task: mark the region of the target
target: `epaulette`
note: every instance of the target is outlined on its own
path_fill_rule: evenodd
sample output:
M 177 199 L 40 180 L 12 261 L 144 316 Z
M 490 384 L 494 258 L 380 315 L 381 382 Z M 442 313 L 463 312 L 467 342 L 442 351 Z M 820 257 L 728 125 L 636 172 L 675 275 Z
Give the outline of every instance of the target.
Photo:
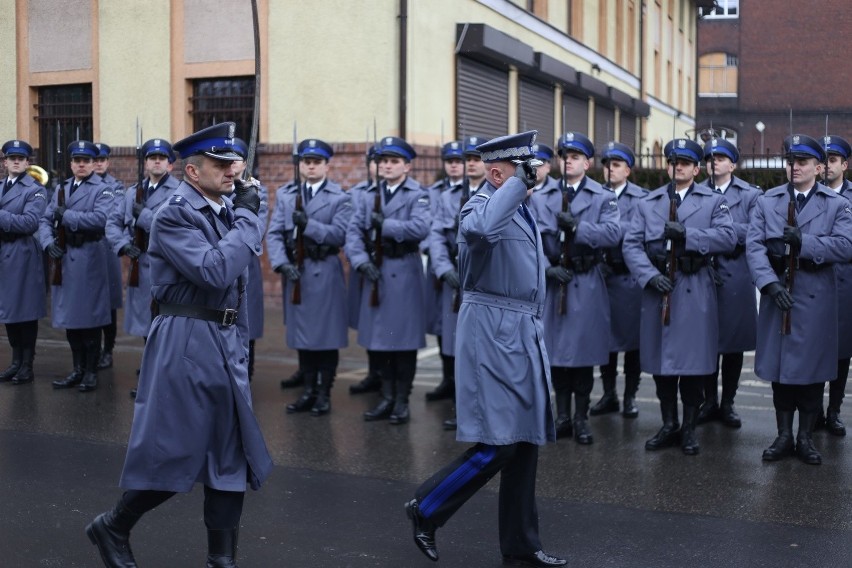
M 169 204 L 170 205 L 180 205 L 180 206 L 184 205 L 187 201 L 182 195 L 176 194 L 170 199 Z

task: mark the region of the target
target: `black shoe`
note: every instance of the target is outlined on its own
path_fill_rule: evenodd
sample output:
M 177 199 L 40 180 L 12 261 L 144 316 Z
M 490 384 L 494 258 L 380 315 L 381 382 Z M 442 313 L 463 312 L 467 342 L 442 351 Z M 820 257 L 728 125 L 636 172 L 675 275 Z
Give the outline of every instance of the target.
M 593 442 L 593 437 L 590 431 L 587 419 L 575 419 L 573 423 L 574 438 L 577 443 L 581 445 L 591 445 Z
M 288 414 L 309 411 L 315 403 L 317 398 L 313 392 L 304 392 L 296 401 L 286 406 L 286 411 Z
M 313 416 L 321 416 L 329 413 L 331 408 L 330 399 L 329 394 L 325 392 L 320 392 L 317 396 L 315 402 L 313 406 L 310 410 L 310 414 Z
M 627 396 L 626 394 L 623 400 L 623 405 L 622 416 L 626 418 L 634 418 L 638 417 L 639 412 L 635 402 L 635 398 L 632 396 Z
M 442 428 L 447 431 L 453 431 L 457 430 L 457 418 L 453 418 L 442 421 Z
M 299 387 L 304 385 L 304 374 L 301 370 L 297 370 L 295 373 L 288 378 L 280 381 L 280 386 L 282 389 L 286 389 Z
M 552 556 L 540 550 L 536 552 L 524 555 L 503 555 L 503 561 L 504 565 L 543 568 L 561 566 L 565 566 L 568 560 Z
M 710 402 L 708 401 L 702 405 L 698 415 L 697 424 L 701 425 L 713 421 L 722 421 L 722 414 L 718 403 L 714 401 Z
M 376 374 L 368 374 L 363 380 L 355 384 L 349 386 L 349 390 L 350 394 L 362 394 L 372 392 L 378 392 L 381 388 L 382 384 L 380 375 Z
M 98 361 L 97 365 L 97 369 L 100 370 L 110 368 L 113 366 L 113 358 L 112 351 L 104 351 L 101 355 Z
M 795 452 L 799 459 L 803 462 L 810 465 L 820 465 L 822 462 L 821 454 L 815 447 L 811 438 L 810 435 L 804 436 L 800 434 L 797 439 Z
M 22 350 L 19 348 L 13 348 L 13 358 L 8 368 L 1 372 L 0 373 L 0 382 L 4 382 L 11 381 L 18 372 L 22 364 Z
M 839 411 L 835 411 L 829 408 L 826 414 L 825 421 L 825 428 L 831 435 L 842 437 L 846 435 L 846 429 L 844 424 L 839 417 Z M 14 378 L 12 383 L 15 383 Z
M 680 431 L 679 424 L 664 424 L 663 426 L 654 437 L 646 441 L 645 446 L 645 450 L 652 451 L 674 446 L 680 441 Z
M 556 437 L 557 439 L 573 437 L 573 423 L 569 416 L 563 415 L 559 415 L 555 422 Z
M 63 379 L 52 381 L 52 385 L 54 389 L 68 389 L 77 387 L 83 379 L 83 372 L 82 368 L 75 368 L 73 372 Z
M 364 413 L 364 421 L 372 421 L 388 419 L 394 411 L 394 405 L 393 401 L 385 398 L 382 398 L 378 405 L 371 410 Z
M 98 383 L 97 374 L 92 372 L 88 372 L 83 375 L 83 377 L 78 387 L 78 392 L 89 392 L 93 391 L 97 389 Z
M 408 517 L 412 521 L 413 535 L 415 544 L 426 557 L 433 561 L 439 561 L 439 556 L 436 544 L 435 535 L 437 528 L 432 522 L 422 516 L 417 499 L 414 499 L 405 504 L 405 510 Z
M 410 414 L 409 407 L 407 402 L 399 401 L 395 403 L 392 413 L 389 417 L 389 423 L 396 425 L 400 425 L 408 423 L 410 418 Z
M 455 386 L 453 378 L 448 380 L 443 380 L 433 391 L 426 393 L 426 401 L 436 401 L 450 399 L 455 395 Z
M 722 402 L 720 409 L 721 421 L 725 426 L 733 428 L 741 428 L 742 424 L 740 417 L 733 407 L 733 403 Z
M 589 414 L 592 416 L 596 416 L 611 413 L 617 413 L 620 409 L 618 398 L 614 390 L 610 391 L 606 391 L 598 402 L 590 409 Z
M 140 516 L 132 513 L 119 502 L 112 511 L 100 514 L 86 527 L 85 532 L 92 543 L 97 547 L 105 566 L 116 568 L 135 568 L 137 565 L 133 556 L 129 541 L 130 530 Z
M 699 445 L 695 436 L 695 430 L 699 408 L 684 404 L 683 409 L 683 422 L 681 430 L 681 448 L 683 453 L 690 456 L 697 455 L 700 450 Z
M 34 351 L 31 349 L 22 349 L 22 362 L 20 368 L 10 382 L 14 385 L 19 385 L 33 382 L 34 378 L 33 366 L 34 358 Z
M 236 568 L 237 530 L 233 529 L 218 530 L 208 529 L 208 555 L 206 564 L 206 568 Z
M 792 435 L 780 435 L 773 441 L 772 445 L 763 452 L 762 457 L 762 461 L 777 461 L 785 457 L 793 455 L 795 451 Z

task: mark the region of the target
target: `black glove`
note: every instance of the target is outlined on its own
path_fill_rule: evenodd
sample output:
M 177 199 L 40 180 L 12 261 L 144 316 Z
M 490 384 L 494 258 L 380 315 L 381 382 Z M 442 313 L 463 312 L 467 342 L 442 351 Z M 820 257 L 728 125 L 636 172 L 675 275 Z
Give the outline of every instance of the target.
M 575 219 L 569 210 L 561 213 L 561 211 L 556 214 L 558 228 L 565 231 L 569 232 L 573 232 L 577 227 L 577 223 Z
M 778 308 L 784 311 L 790 310 L 794 304 L 794 300 L 791 295 L 783 285 L 779 282 L 772 282 L 763 288 L 762 292 L 772 298 Z
M 546 278 L 555 280 L 562 284 L 567 284 L 575 277 L 573 272 L 561 266 L 560 265 L 547 267 L 545 273 Z
M 131 244 L 128 244 L 123 246 L 120 250 L 120 255 L 125 255 L 134 260 L 140 257 L 142 252 L 141 249 Z
M 371 227 L 377 230 L 381 230 L 384 220 L 384 215 L 380 212 L 371 212 Z
M 54 214 L 53 215 L 54 219 L 57 223 L 61 223 L 64 214 L 67 208 L 63 205 L 57 205 L 54 210 Z
M 302 231 L 303 231 L 308 222 L 308 217 L 304 211 L 294 210 L 292 216 L 293 223 Z
M 459 276 L 456 270 L 452 269 L 442 275 L 441 279 L 445 282 L 452 288 L 456 289 L 460 288 L 460 281 Z
M 45 249 L 51 258 L 56 259 L 60 259 L 65 255 L 65 251 L 55 243 L 52 243 Z
M 787 225 L 784 227 L 782 239 L 785 243 L 790 244 L 794 248 L 798 250 L 801 249 L 802 241 L 802 237 L 801 230 L 797 227 Z
M 684 226 L 682 223 L 675 221 L 666 221 L 663 234 L 664 238 L 677 241 L 682 241 L 686 239 L 686 231 Z
M 260 206 L 260 198 L 257 190 L 258 182 L 252 178 L 251 180 L 244 180 L 238 177 L 234 182 L 235 189 L 233 193 L 232 203 L 235 210 L 239 208 L 245 208 L 257 216 Z
M 295 265 L 288 263 L 275 267 L 274 270 L 277 273 L 284 275 L 285 278 L 290 281 L 297 281 L 300 277 L 300 273 L 298 269 Z
M 648 283 L 648 286 L 651 287 L 664 294 L 672 292 L 674 287 L 672 282 L 666 275 L 658 274 L 651 279 Z
M 537 184 L 536 171 L 529 162 L 523 162 L 518 164 L 515 171 L 514 177 L 518 178 L 524 185 L 528 189 L 532 189 Z
M 134 219 L 138 219 L 142 212 L 145 208 L 145 205 L 141 203 L 138 203 L 134 201 L 133 204 L 132 208 L 132 212 Z
M 357 267 L 357 270 L 362 273 L 363 276 L 372 282 L 375 282 L 379 280 L 381 276 L 381 272 L 377 266 L 371 262 L 367 262 Z

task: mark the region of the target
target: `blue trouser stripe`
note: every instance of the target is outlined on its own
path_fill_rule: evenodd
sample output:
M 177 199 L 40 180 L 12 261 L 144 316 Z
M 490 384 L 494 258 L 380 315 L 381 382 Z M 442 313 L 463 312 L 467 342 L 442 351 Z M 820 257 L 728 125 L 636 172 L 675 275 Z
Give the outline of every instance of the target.
M 458 468 L 448 476 L 431 492 L 425 497 L 420 505 L 420 511 L 427 519 L 450 497 L 466 484 L 486 466 L 492 461 L 497 451 L 496 446 L 485 446 L 470 457 Z

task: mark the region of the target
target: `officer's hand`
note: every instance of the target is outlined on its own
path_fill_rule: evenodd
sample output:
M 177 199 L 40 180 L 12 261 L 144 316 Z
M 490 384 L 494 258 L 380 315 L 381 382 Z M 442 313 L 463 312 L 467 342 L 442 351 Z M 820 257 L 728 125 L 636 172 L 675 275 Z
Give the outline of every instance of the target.
M 665 239 L 680 241 L 686 240 L 686 231 L 684 226 L 682 223 L 675 221 L 667 221 L 665 224 L 663 235 Z
M 448 284 L 451 288 L 456 289 L 460 288 L 460 281 L 459 276 L 456 270 L 452 269 L 442 275 L 441 279 Z
M 141 203 L 138 203 L 134 201 L 133 203 L 132 210 L 132 214 L 134 218 L 135 219 L 139 219 L 138 218 L 144 210 L 145 209 L 145 205 Z
M 762 291 L 772 298 L 778 308 L 784 311 L 790 310 L 794 304 L 794 300 L 791 295 L 783 285 L 779 282 L 772 282 L 764 287 Z
M 528 190 L 534 188 L 537 182 L 535 169 L 532 165 L 525 161 L 517 165 L 514 176 L 520 180 Z
M 67 208 L 63 205 L 57 205 L 54 210 L 53 217 L 56 222 L 61 223 L 64 214 Z
M 60 259 L 65 255 L 65 251 L 55 243 L 51 243 L 45 250 L 51 258 L 56 259 Z
M 379 280 L 381 276 L 381 272 L 377 266 L 371 262 L 367 262 L 357 267 L 357 270 L 366 278 L 372 282 L 375 282 Z
M 797 227 L 787 225 L 784 227 L 782 239 L 785 243 L 789 243 L 793 247 L 800 250 L 802 243 L 802 237 L 801 230 Z
M 384 220 L 384 215 L 380 212 L 371 212 L 371 227 L 377 230 L 381 230 Z
M 674 287 L 672 282 L 666 275 L 658 274 L 651 279 L 648 283 L 648 286 L 664 294 L 672 292 Z
M 547 267 L 545 273 L 546 278 L 557 281 L 562 284 L 567 284 L 572 280 L 574 276 L 573 272 L 561 266 L 560 265 Z
M 259 182 L 253 179 L 248 180 L 244 180 L 240 178 L 235 178 L 234 183 L 235 189 L 233 193 L 232 203 L 235 210 L 239 208 L 245 208 L 257 216 L 260 206 L 260 197 L 257 190 Z
M 141 249 L 131 244 L 128 244 L 123 246 L 120 250 L 120 255 L 125 255 L 134 260 L 138 259 L 141 255 L 142 252 Z
M 569 210 L 561 213 L 561 211 L 556 214 L 557 224 L 559 229 L 569 232 L 573 232 L 577 228 L 577 223 L 575 219 Z
M 293 223 L 301 230 L 305 230 L 304 229 L 308 222 L 308 218 L 306 213 L 304 211 L 294 210 L 292 216 Z
M 274 267 L 274 271 L 283 275 L 287 280 L 292 281 L 297 281 L 300 277 L 300 273 L 298 269 L 295 265 L 288 263 Z

